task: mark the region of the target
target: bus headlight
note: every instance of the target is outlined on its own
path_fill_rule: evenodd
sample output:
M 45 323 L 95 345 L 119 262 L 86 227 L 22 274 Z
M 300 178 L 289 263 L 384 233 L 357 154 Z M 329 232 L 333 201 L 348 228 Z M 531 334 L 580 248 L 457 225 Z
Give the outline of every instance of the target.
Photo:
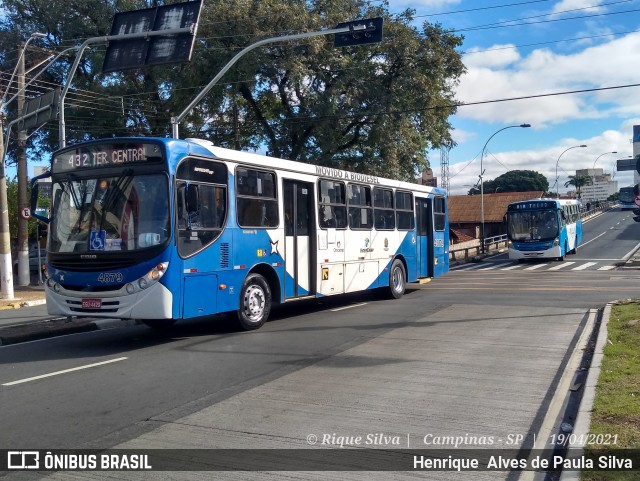
M 557 236 L 554 240 L 553 246 L 558 246 L 560 242 L 558 237 Z
M 167 270 L 168 266 L 168 262 L 160 263 L 153 268 L 144 276 L 131 283 L 127 284 L 125 288 L 128 294 L 133 294 L 141 291 L 146 289 L 158 281 L 164 275 Z

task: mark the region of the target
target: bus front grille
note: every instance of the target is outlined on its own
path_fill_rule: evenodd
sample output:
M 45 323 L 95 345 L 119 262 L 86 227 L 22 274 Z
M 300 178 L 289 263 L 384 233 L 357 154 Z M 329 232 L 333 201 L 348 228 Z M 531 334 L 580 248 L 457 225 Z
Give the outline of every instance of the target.
M 126 268 L 136 265 L 136 259 L 94 259 L 89 262 L 84 259 L 66 259 L 64 261 L 50 260 L 50 265 L 54 268 L 62 270 L 79 272 L 98 271 L 102 271 Z
M 513 243 L 514 248 L 520 251 L 535 251 L 546 250 L 552 247 L 553 243 L 551 242 L 531 242 L 529 243 Z

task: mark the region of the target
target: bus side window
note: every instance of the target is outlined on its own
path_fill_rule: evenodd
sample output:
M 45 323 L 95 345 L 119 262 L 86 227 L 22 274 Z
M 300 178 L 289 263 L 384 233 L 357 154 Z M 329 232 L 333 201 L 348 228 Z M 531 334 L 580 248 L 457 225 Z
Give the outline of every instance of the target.
M 253 227 L 271 228 L 279 226 L 278 205 L 276 187 L 276 177 L 274 173 L 260 170 L 237 167 L 236 193 L 237 197 L 236 201 L 238 217 L 238 223 L 240 227 Z
M 318 197 L 319 201 L 319 223 L 321 228 L 335 228 L 342 229 L 346 228 L 348 222 L 345 189 L 345 183 L 329 180 L 321 179 L 319 183 Z
M 444 231 L 446 224 L 446 207 L 445 198 L 437 196 L 434 199 L 434 206 L 433 210 L 434 222 L 434 229 L 437 231 Z

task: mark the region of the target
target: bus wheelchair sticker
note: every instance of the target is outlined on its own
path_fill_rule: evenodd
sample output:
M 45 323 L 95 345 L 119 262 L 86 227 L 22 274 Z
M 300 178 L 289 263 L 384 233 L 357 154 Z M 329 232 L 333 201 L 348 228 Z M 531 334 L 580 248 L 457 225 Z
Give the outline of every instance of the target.
M 102 230 L 98 231 L 90 231 L 90 250 L 98 250 L 102 251 L 105 250 L 106 240 L 106 230 Z

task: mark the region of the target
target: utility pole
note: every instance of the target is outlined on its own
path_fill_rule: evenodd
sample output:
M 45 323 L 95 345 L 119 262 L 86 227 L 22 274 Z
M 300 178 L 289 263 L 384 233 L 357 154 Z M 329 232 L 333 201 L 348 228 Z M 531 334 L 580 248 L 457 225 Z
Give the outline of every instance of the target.
M 14 294 L 13 281 L 12 274 L 10 236 L 9 227 L 9 220 L 7 200 L 7 187 L 5 166 L 4 162 L 0 162 L 0 266 L 2 298 L 6 300 L 14 300 Z M 0 110 L 0 152 L 4 152 L 4 115 Z
M 27 199 L 27 171 L 26 148 L 26 132 L 21 129 L 18 134 L 17 164 L 18 186 L 18 217 L 17 242 L 18 270 L 18 286 L 28 286 L 30 283 L 29 260 L 28 255 L 28 219 L 21 214 L 29 205 Z M 18 65 L 17 81 L 18 91 L 17 105 L 19 116 L 22 113 L 25 101 L 24 84 L 25 86 L 25 59 L 26 55 L 21 55 Z M 25 43 L 21 42 L 19 46 L 19 50 L 26 53 L 25 48 Z

